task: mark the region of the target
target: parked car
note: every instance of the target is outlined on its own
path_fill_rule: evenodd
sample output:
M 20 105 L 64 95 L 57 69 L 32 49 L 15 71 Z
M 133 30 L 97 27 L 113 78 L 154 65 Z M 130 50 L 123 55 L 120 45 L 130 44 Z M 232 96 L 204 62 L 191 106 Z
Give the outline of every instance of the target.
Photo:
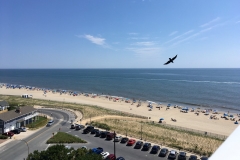
M 75 125 L 73 123 L 70 128 L 71 129 L 75 129 Z
M 101 135 L 102 131 L 96 131 L 95 136 L 95 137 L 99 137 Z
M 114 137 L 114 133 L 108 133 L 106 137 L 107 140 L 112 140 Z
M 128 143 L 126 144 L 129 146 L 131 146 L 135 144 L 136 140 L 134 139 L 129 139 Z
M 99 131 L 99 129 L 93 129 L 91 132 L 91 134 L 96 134 L 97 131 Z
M 166 148 L 162 148 L 159 154 L 159 157 L 165 157 L 167 155 L 168 151 L 168 149 Z
M 179 152 L 178 156 L 178 160 L 186 160 L 187 159 L 186 152 Z
M 106 138 L 107 134 L 111 132 L 105 131 L 101 133 L 100 138 Z
M 93 148 L 91 149 L 93 153 L 100 154 L 103 152 L 103 148 L 99 147 L 95 148 Z
M 125 160 L 125 158 L 121 157 L 119 157 L 115 160 Z
M 101 154 L 104 160 L 105 158 L 106 160 L 107 156 L 111 155 L 109 153 L 109 152 L 102 152 Z
M 75 128 L 76 130 L 80 130 L 84 128 L 84 126 L 82 125 L 76 125 Z
M 160 149 L 160 146 L 156 145 L 155 144 L 152 148 L 150 153 L 155 154 L 157 154 Z
M 199 159 L 201 160 L 208 160 L 208 157 L 204 156 Z
M 120 142 L 120 143 L 124 143 L 128 142 L 129 138 L 125 137 L 123 137 L 121 141 Z
M 143 146 L 142 150 L 144 151 L 148 151 L 151 147 L 151 143 L 145 143 Z
M 117 157 L 113 154 L 110 154 L 110 156 L 109 154 L 105 160 L 115 160 L 116 158 Z
M 171 150 L 168 156 L 168 159 L 176 159 L 177 155 L 177 152 L 175 150 Z
M 85 150 L 89 149 L 85 146 L 80 147 L 83 149 L 87 149 Z
M 114 142 L 115 141 L 116 142 L 120 142 L 122 138 L 122 136 L 115 136 Z
M 12 132 L 15 134 L 20 134 L 21 131 L 19 129 L 16 129 L 9 131 Z
M 12 132 L 6 132 L 1 135 L 4 135 L 10 137 L 14 136 L 14 133 Z
M 197 160 L 197 156 L 195 155 L 190 155 L 189 160 Z
M 143 145 L 143 142 L 141 141 L 137 141 L 134 148 L 137 149 L 141 149 Z
M 22 127 L 18 129 L 22 132 L 26 132 L 28 130 L 24 127 Z
M 49 126 L 53 125 L 54 121 L 55 120 L 50 120 L 47 124 L 47 126 Z
M 95 128 L 93 126 L 89 126 L 82 131 L 84 132 L 82 133 L 87 134 L 93 130 Z

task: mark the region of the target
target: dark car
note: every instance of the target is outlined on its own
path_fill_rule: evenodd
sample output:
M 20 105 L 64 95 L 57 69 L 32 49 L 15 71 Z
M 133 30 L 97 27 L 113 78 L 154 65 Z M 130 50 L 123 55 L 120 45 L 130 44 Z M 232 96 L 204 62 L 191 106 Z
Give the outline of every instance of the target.
M 152 148 L 150 153 L 155 154 L 157 154 L 160 149 L 160 146 L 156 145 L 155 144 Z
M 178 159 L 179 160 L 186 160 L 187 157 L 185 152 L 179 152 Z
M 197 156 L 195 155 L 190 155 L 189 160 L 197 160 Z
M 15 134 L 12 132 L 8 132 L 1 134 L 7 136 L 10 137 L 11 137 Z
M 120 143 L 124 143 L 128 142 L 129 138 L 125 137 L 123 137 L 121 141 L 120 142 Z
M 141 141 L 137 141 L 137 142 L 134 148 L 137 149 L 141 149 L 143 145 L 143 142 Z
M 201 160 L 208 160 L 208 157 L 204 156 L 199 159 Z
M 121 157 L 119 157 L 115 160 L 125 160 L 125 158 Z
M 144 151 L 148 151 L 151 147 L 151 143 L 145 143 L 143 146 L 142 150 Z
M 111 132 L 105 131 L 101 133 L 100 138 L 106 138 L 107 134 Z
M 21 130 L 20 132 L 20 129 L 16 129 L 9 131 L 12 132 L 15 134 L 20 134 Z
M 99 137 L 101 135 L 102 131 L 96 131 L 95 136 L 95 137 Z
M 82 131 L 84 132 L 82 133 L 87 134 L 93 130 L 95 128 L 93 126 L 89 126 Z
M 71 129 L 75 129 L 75 125 L 73 123 L 70 128 Z
M 80 130 L 84 128 L 84 126 L 82 125 L 78 125 L 74 128 L 77 130 Z
M 165 157 L 167 155 L 168 151 L 168 149 L 166 148 L 162 148 L 159 154 L 160 157 Z
M 91 134 L 96 134 L 97 131 L 99 131 L 99 129 L 93 129 L 91 132 Z
M 176 159 L 177 155 L 177 152 L 175 150 L 171 150 L 168 156 L 168 159 Z

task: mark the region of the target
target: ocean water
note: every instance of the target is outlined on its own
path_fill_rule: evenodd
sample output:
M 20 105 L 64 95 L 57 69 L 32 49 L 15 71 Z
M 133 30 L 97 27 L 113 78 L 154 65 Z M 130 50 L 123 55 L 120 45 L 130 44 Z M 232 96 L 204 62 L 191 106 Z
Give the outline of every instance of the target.
M 6 83 L 24 85 L 53 89 L 62 89 L 82 92 L 102 94 L 107 94 L 129 98 L 133 98 L 143 100 L 150 100 L 150 101 L 175 104 L 185 106 L 199 106 L 216 109 L 220 108 L 226 110 L 231 109 L 240 111 L 240 69 L 0 69 L 0 83 Z

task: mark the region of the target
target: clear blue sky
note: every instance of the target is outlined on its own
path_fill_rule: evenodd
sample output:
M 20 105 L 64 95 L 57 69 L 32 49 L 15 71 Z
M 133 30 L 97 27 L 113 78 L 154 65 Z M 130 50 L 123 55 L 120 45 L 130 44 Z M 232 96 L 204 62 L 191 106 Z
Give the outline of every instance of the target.
M 240 68 L 240 0 L 198 0 L 96 0 L 50 0 L 0 0 L 0 68 L 115 68 Z M 167 66 L 163 65 L 169 58 L 174 56 L 178 53 L 178 56 L 174 63 Z

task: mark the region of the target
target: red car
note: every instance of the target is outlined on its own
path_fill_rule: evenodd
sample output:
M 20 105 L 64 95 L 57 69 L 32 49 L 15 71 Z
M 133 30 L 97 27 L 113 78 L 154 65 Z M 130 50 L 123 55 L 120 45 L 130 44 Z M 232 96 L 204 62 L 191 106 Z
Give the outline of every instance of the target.
M 7 136 L 10 137 L 11 137 L 15 134 L 12 132 L 8 132 L 1 134 Z
M 127 144 L 129 146 L 131 146 L 135 144 L 136 140 L 134 139 L 130 139 Z
M 110 156 L 109 154 L 105 160 L 115 160 L 116 158 L 117 157 L 113 154 L 110 154 Z

